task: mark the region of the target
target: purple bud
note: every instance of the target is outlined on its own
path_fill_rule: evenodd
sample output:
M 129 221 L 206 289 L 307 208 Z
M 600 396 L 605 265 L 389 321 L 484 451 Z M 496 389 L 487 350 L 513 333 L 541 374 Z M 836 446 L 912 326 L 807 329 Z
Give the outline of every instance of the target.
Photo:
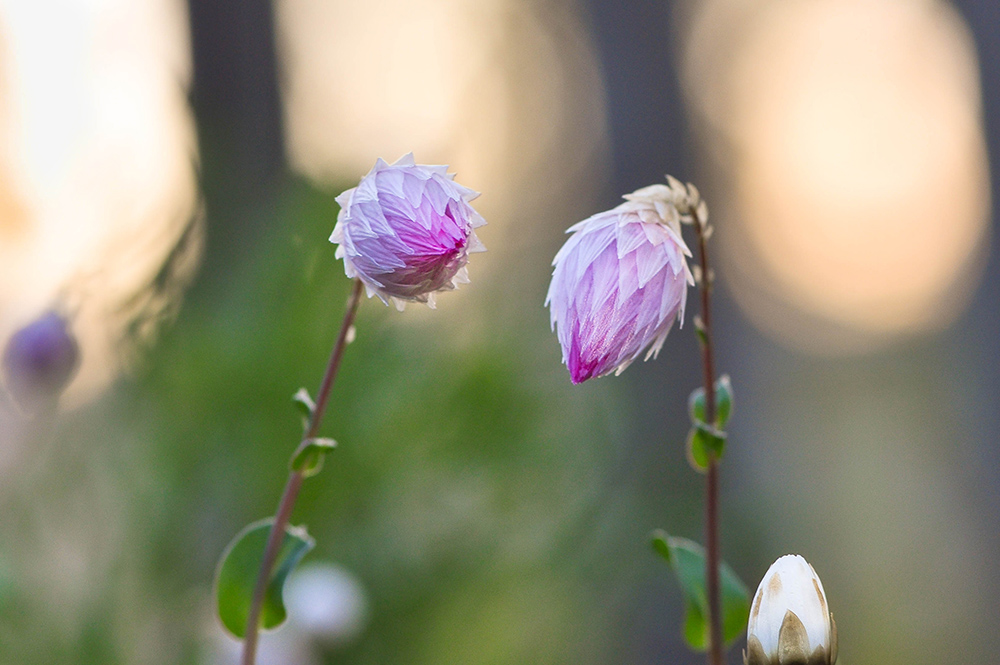
M 486 251 L 473 230 L 486 222 L 468 203 L 479 194 L 454 182 L 446 166 L 416 165 L 411 153 L 391 165 L 380 159 L 357 187 L 344 192 L 336 199 L 341 208 L 330 242 L 338 243 L 336 257 L 343 258 L 347 277 L 359 277 L 365 285 L 369 296 L 376 295 L 387 304 L 391 298 L 401 310 L 404 301 L 426 302 L 433 308 L 435 291 L 453 289 L 458 283 L 468 283 L 466 266 L 469 252 Z
M 687 285 L 694 283 L 685 258 L 691 255 L 681 236 L 679 214 L 671 188 L 656 184 L 626 196 L 626 202 L 609 211 L 597 214 L 571 227 L 567 232 L 572 234 L 553 260 L 554 270 L 546 301 L 550 308 L 551 323 L 557 333 L 573 384 L 623 370 L 648 347 L 647 359 L 658 353 L 675 319 L 683 316 Z
M 66 320 L 51 310 L 16 332 L 10 337 L 3 354 L 3 370 L 5 383 L 12 397 L 23 408 L 32 409 L 45 402 L 56 399 L 73 376 L 79 364 L 79 349 L 76 340 L 68 329 Z

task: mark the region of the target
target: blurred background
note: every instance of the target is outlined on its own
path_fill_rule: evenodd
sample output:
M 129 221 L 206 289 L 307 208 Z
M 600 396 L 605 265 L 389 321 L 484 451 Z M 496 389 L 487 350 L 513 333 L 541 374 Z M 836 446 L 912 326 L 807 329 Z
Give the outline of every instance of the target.
M 1000 7 L 992 0 L 634 0 L 60 0 L 0 3 L 0 343 L 54 312 L 79 344 L 79 366 L 56 412 L 26 420 L 9 402 L 0 411 L 0 663 L 236 663 L 236 647 L 213 618 L 211 587 L 217 557 L 243 525 L 273 513 L 300 430 L 290 397 L 301 385 L 316 390 L 350 287 L 327 239 L 336 219 L 335 194 L 354 185 L 380 156 L 392 161 L 412 149 L 420 163 L 449 163 L 461 183 L 484 193 L 475 205 L 490 224 L 479 233 L 490 252 L 472 257 L 472 284 L 441 297 L 437 311 L 364 302 L 323 429 L 341 445 L 304 489 L 293 522 L 307 524 L 318 544 L 287 592 L 292 619 L 264 640 L 261 664 L 700 663 L 681 642 L 682 598 L 668 568 L 648 547 L 654 527 L 701 541 L 703 480 L 685 461 L 686 397 L 701 377 L 691 325 L 673 333 L 656 362 L 634 364 L 624 375 L 571 386 L 542 302 L 564 228 L 669 173 L 698 184 L 713 211 L 718 275 L 716 322 L 720 368 L 733 376 L 737 403 L 722 475 L 723 555 L 752 589 L 775 557 L 803 553 L 821 575 L 840 630 L 842 664 L 996 663 L 1000 532 L 1000 272 L 993 221 L 1000 180 L 988 168 L 1000 149 Z

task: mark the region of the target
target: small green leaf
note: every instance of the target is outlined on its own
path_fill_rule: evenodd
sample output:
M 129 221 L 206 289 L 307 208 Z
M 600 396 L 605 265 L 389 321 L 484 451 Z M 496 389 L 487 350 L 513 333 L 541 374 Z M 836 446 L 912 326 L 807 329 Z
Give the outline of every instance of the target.
M 733 394 L 730 378 L 728 375 L 722 375 L 715 385 L 716 397 L 716 426 L 720 431 L 724 431 L 731 415 Z
M 242 638 L 246 631 L 250 605 L 266 543 L 274 520 L 269 518 L 248 525 L 230 543 L 223 554 L 216 574 L 215 591 L 218 615 L 224 627 L 237 638 Z M 260 619 L 261 628 L 268 629 L 279 626 L 287 618 L 282 596 L 283 587 L 288 575 L 306 553 L 316 544 L 303 527 L 287 526 L 264 599 Z
M 700 438 L 705 449 L 713 454 L 717 458 L 721 458 L 724 451 L 727 436 L 725 433 L 707 425 L 698 425 L 694 428 L 697 429 L 696 438 Z
M 687 450 L 689 461 L 696 471 L 703 472 L 708 469 L 710 455 L 720 460 L 725 449 L 726 434 L 718 431 L 701 422 L 696 422 L 689 433 L 687 441 Z
M 653 532 L 652 541 L 654 549 L 671 565 L 681 586 L 685 601 L 686 613 L 683 634 L 686 642 L 694 649 L 700 651 L 706 650 L 709 642 L 708 605 L 705 584 L 705 555 L 702 546 L 687 539 L 672 537 L 662 530 Z M 723 640 L 728 644 L 738 638 L 746 629 L 749 616 L 750 600 L 748 589 L 728 565 L 720 563 L 720 583 L 723 626 Z
M 706 346 L 708 341 L 707 334 L 701 317 L 696 315 L 693 320 L 696 334 L 698 338 L 699 342 L 702 347 Z
M 706 405 L 705 392 L 704 388 L 697 388 L 690 394 L 688 402 L 690 419 L 691 418 L 692 424 L 702 423 L 706 423 Z
M 322 468 L 326 454 L 336 447 L 336 441 L 328 438 L 312 438 L 303 441 L 293 455 L 289 462 L 290 470 L 301 472 L 304 477 L 310 477 L 317 474 Z
M 307 429 L 313 417 L 315 409 L 315 404 L 307 389 L 303 387 L 298 390 L 292 397 L 293 402 L 302 417 L 304 430 Z
M 702 473 L 706 472 L 708 468 L 709 462 L 708 452 L 705 448 L 701 439 L 696 436 L 698 431 L 697 427 L 692 427 L 688 435 L 686 442 L 686 450 L 689 463 L 695 471 Z
M 669 536 L 666 532 L 660 529 L 658 529 L 653 531 L 651 540 L 654 550 L 669 563 L 671 562 L 671 555 L 670 548 L 668 541 Z
M 728 422 L 732 408 L 732 388 L 730 379 L 728 375 L 724 375 L 715 383 L 715 404 L 716 410 L 715 425 L 717 430 L 723 432 Z M 707 424 L 707 412 L 705 391 L 702 386 L 692 391 L 688 401 L 689 413 L 693 425 L 698 423 Z

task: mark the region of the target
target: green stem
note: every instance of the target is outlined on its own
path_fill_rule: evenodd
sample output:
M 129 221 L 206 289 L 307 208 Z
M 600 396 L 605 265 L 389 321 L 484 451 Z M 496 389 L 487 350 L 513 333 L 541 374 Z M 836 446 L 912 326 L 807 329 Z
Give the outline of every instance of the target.
M 258 640 L 260 616 L 264 598 L 287 525 L 304 478 L 303 471 L 291 471 L 285 487 L 270 531 L 253 593 L 244 640 L 241 665 L 254 665 Z M 361 298 L 363 286 L 360 280 L 355 279 L 339 334 L 330 356 L 308 427 L 303 437 L 304 440 L 314 438 L 319 428 L 334 381 L 336 377 Z

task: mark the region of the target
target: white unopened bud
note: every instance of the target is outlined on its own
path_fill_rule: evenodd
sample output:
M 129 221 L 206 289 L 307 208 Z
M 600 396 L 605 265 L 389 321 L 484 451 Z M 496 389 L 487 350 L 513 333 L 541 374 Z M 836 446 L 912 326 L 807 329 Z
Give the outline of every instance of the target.
M 747 649 L 744 655 L 745 665 L 833 665 L 837 659 L 837 637 L 836 626 L 830 613 L 822 583 L 812 566 L 799 555 L 787 555 L 778 559 L 768 570 L 758 588 L 752 602 L 748 628 Z

